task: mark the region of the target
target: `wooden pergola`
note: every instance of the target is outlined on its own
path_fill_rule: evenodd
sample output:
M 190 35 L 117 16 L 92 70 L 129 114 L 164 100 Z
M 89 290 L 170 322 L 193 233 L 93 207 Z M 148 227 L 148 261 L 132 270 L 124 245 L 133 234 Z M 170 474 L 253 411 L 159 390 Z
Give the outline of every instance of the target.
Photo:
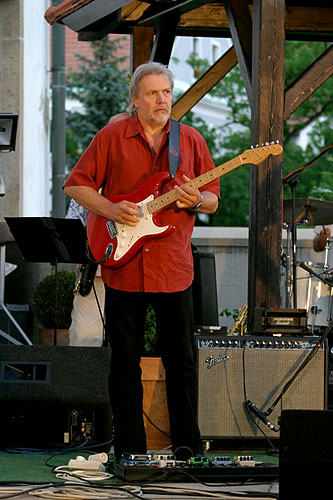
M 193 86 L 180 97 L 173 107 L 172 117 L 178 121 L 213 88 L 235 65 L 239 64 L 251 110 L 252 131 L 252 144 L 263 144 L 277 140 L 283 145 L 284 121 L 333 74 L 333 47 L 330 43 L 325 52 L 302 73 L 289 87 L 285 89 L 284 66 L 284 52 L 285 40 L 333 41 L 333 1 L 307 0 L 227 0 L 223 1 L 197 0 L 114 0 L 107 2 L 100 0 L 66 0 L 48 9 L 45 16 L 49 23 L 61 23 L 78 33 L 78 39 L 86 41 L 100 39 L 109 33 L 131 34 L 131 62 L 132 70 L 144 61 L 153 60 L 168 64 L 176 36 L 232 37 L 233 47 L 226 51 Z M 248 299 L 248 327 L 250 332 L 253 325 L 255 307 L 270 308 L 281 308 L 280 283 L 282 180 L 283 156 L 271 156 L 258 166 L 251 166 L 249 224 Z M 247 145 L 240 145 L 240 154 Z

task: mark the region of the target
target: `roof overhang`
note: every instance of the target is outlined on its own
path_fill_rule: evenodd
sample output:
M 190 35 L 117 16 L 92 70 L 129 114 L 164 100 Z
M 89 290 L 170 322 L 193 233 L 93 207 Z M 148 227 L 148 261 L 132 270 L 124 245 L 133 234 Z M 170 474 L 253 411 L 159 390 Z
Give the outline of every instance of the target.
M 176 35 L 227 37 L 231 36 L 227 17 L 223 1 L 201 0 L 71 0 L 65 0 L 57 6 L 51 7 L 45 12 L 45 17 L 49 24 L 61 23 L 78 33 L 80 40 L 94 40 L 103 38 L 107 33 L 131 34 L 135 26 L 155 27 L 165 15 L 173 11 L 179 13 L 179 20 Z M 318 40 L 333 41 L 333 5 L 331 0 L 302 0 L 296 1 L 286 0 L 286 38 L 300 40 Z M 248 1 L 249 7 L 252 12 L 252 1 Z

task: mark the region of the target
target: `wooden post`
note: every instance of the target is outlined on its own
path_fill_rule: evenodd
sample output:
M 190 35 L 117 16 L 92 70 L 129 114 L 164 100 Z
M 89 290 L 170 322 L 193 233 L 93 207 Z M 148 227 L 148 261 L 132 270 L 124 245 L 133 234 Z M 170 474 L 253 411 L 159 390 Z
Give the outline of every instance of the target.
M 131 39 L 131 73 L 141 64 L 150 60 L 151 53 L 153 45 L 154 35 L 154 28 L 150 27 L 140 26 L 134 26 Z
M 282 179 L 282 156 L 272 156 L 260 165 L 251 167 L 250 195 L 248 290 L 248 324 L 249 332 L 253 329 L 254 307 L 273 308 L 280 307 L 280 278 Z M 252 79 L 252 141 L 254 146 L 277 140 L 282 144 L 283 140 L 284 84 L 285 2 L 281 0 L 253 0 L 253 42 Z

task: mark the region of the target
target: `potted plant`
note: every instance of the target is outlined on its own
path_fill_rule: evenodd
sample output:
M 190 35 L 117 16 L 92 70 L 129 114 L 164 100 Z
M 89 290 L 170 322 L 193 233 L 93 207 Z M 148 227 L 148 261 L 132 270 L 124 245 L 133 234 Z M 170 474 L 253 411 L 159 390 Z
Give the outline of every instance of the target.
M 161 358 L 159 355 L 156 332 L 156 323 L 154 310 L 149 306 L 147 312 L 144 339 L 144 348 L 141 360 L 143 395 L 144 422 L 146 433 L 148 449 L 163 449 L 170 445 L 169 430 L 169 416 L 166 396 L 165 373 Z
M 75 286 L 76 276 L 74 271 L 61 270 L 56 273 L 48 275 L 41 280 L 34 291 L 32 302 L 32 309 L 42 326 L 39 333 L 39 339 L 41 344 L 55 345 L 54 337 L 56 333 L 56 345 L 68 345 L 68 332 L 71 322 L 71 315 L 73 304 L 73 291 Z

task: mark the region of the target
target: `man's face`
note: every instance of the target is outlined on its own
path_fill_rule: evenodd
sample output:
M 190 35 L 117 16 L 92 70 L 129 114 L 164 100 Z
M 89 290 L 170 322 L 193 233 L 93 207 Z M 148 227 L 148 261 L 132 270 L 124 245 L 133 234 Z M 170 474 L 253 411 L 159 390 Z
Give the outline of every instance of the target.
M 145 75 L 140 81 L 138 87 L 138 95 L 132 99 L 137 110 L 140 121 L 145 125 L 145 122 L 151 126 L 160 126 L 166 123 L 171 113 L 172 97 L 172 91 L 169 79 L 163 74 L 151 74 L 149 75 Z

